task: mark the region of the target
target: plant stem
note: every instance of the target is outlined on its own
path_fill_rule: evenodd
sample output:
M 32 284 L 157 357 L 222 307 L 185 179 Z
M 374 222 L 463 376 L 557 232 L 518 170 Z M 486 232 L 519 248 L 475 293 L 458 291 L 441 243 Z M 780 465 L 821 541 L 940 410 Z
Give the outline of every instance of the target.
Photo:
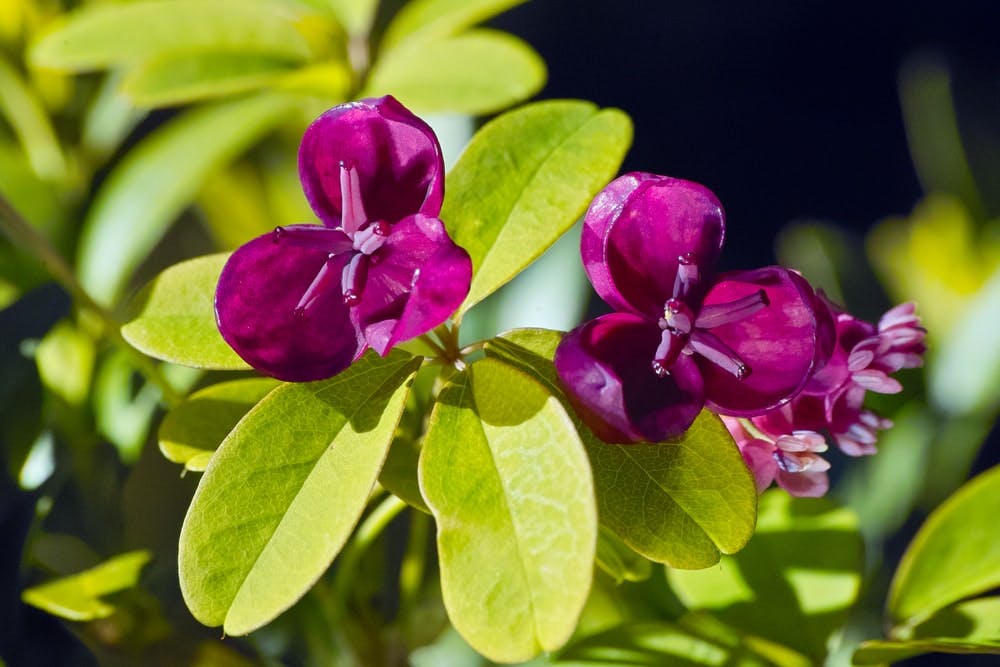
M 72 269 L 44 235 L 27 222 L 6 198 L 0 193 L 0 227 L 13 243 L 27 250 L 44 265 L 53 277 L 72 297 L 78 308 L 94 312 L 101 322 L 105 332 L 116 344 L 129 350 L 138 369 L 160 389 L 164 401 L 169 405 L 175 405 L 183 398 L 165 378 L 159 366 L 130 346 L 122 337 L 120 331 L 121 324 L 109 310 L 95 301 L 78 281 Z

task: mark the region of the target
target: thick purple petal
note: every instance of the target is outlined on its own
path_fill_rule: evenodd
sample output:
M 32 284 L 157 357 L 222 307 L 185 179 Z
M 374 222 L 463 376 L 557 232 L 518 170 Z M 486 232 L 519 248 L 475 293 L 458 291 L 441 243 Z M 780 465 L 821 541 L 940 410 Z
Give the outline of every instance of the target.
M 348 307 L 344 304 L 340 284 L 341 271 L 350 253 L 328 260 L 328 253 L 321 248 L 282 242 L 279 235 L 271 233 L 252 240 L 235 251 L 226 264 L 219 279 L 215 299 L 216 318 L 222 336 L 246 362 L 263 373 L 287 381 L 309 381 L 329 377 L 344 369 L 365 350 L 365 344 L 351 320 Z M 331 238 L 331 245 L 341 244 L 344 235 L 335 230 L 295 225 L 291 231 L 307 227 L 313 241 L 316 231 L 325 231 Z M 329 265 L 321 280 L 324 284 L 312 290 L 313 297 L 307 305 L 301 303 L 328 261 Z
M 554 362 L 568 397 L 581 419 L 604 441 L 624 444 L 643 441 L 658 442 L 681 434 L 689 427 L 703 406 L 703 386 L 698 370 L 689 357 L 682 355 L 670 369 L 670 375 L 661 378 L 654 373 L 651 364 L 660 340 L 660 328 L 647 320 L 627 313 L 613 313 L 590 321 L 566 335 L 557 349 Z
M 359 324 L 370 346 L 383 355 L 396 344 L 427 332 L 442 323 L 453 314 L 468 293 L 472 272 L 471 261 L 467 252 L 449 238 L 442 222 L 437 218 L 414 214 L 394 226 L 384 245 L 373 256 L 357 311 Z
M 682 299 L 691 305 L 700 299 L 714 270 L 724 237 L 724 212 L 717 198 L 705 187 L 692 182 L 641 172 L 631 172 L 613 181 L 596 196 L 585 217 L 581 245 L 581 254 L 585 268 L 596 291 L 613 308 L 656 317 L 661 317 L 665 301 L 674 295 L 679 257 L 688 257 L 698 269 L 699 280 Z
M 368 221 L 396 222 L 406 216 L 418 212 L 433 216 L 439 213 L 443 197 L 444 166 L 439 144 L 430 127 L 390 96 L 340 105 L 324 113 L 306 131 L 299 150 L 299 172 L 306 198 L 322 222 L 329 227 L 340 226 L 342 215 L 341 164 L 357 170 L 361 199 Z
M 706 399 L 711 408 L 721 413 L 739 416 L 755 416 L 782 405 L 794 397 L 807 381 L 816 367 L 824 362 L 823 332 L 817 316 L 813 290 L 800 275 L 780 267 L 767 267 L 758 270 L 732 273 L 722 276 L 705 297 L 704 305 L 731 303 L 764 289 L 769 304 L 746 317 L 714 327 L 709 331 L 734 353 L 750 369 L 750 374 L 742 380 L 704 357 L 696 357 L 705 381 Z

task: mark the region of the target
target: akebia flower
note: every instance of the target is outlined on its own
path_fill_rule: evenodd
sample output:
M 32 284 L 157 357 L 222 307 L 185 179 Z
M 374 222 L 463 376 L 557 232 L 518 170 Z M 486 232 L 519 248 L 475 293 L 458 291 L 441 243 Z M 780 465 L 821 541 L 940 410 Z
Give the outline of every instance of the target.
M 832 320 L 807 282 L 796 273 L 778 266 L 716 275 L 714 269 L 724 238 L 724 213 L 716 197 L 703 185 L 637 171 L 614 180 L 594 199 L 585 217 L 581 253 L 587 273 L 597 293 L 617 311 L 595 319 L 568 333 L 556 351 L 555 364 L 570 401 L 590 428 L 607 442 L 659 441 L 685 432 L 704 405 L 725 415 L 748 416 L 761 414 L 791 400 L 828 356 L 833 341 Z
M 452 242 L 438 217 L 443 199 L 444 168 L 440 147 L 430 127 L 390 96 L 340 105 L 324 113 L 306 131 L 299 152 L 299 169 L 305 195 L 322 224 L 298 224 L 278 228 L 239 247 L 225 265 L 216 290 L 215 307 L 220 334 L 246 362 L 263 373 L 288 381 L 309 381 L 329 377 L 346 368 L 369 347 L 384 355 L 396 344 L 422 334 L 443 323 L 465 299 L 471 279 L 471 262 L 467 253 Z

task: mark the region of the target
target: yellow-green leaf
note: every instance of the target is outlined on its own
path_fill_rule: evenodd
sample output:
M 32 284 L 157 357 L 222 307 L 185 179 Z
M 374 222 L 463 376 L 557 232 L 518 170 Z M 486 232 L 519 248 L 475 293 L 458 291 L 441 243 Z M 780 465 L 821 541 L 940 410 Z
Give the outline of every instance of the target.
M 135 586 L 138 581 L 141 570 L 151 558 L 150 552 L 142 550 L 122 554 L 82 572 L 27 589 L 22 594 L 22 600 L 26 603 L 63 618 L 75 621 L 86 621 L 108 617 L 114 612 L 115 607 L 99 598 Z

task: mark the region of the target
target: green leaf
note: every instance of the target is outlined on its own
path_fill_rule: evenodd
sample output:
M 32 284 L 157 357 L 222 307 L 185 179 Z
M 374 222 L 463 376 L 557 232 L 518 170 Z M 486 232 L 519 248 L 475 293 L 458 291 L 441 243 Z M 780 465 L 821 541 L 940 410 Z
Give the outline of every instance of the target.
M 48 179 L 58 179 L 66 175 L 67 167 L 60 145 L 53 128 L 40 100 L 5 58 L 0 57 L 0 115 L 9 122 L 29 160 L 33 170 L 38 176 Z
M 600 526 L 596 555 L 596 562 L 615 582 L 619 584 L 625 581 L 643 581 L 649 578 L 652 572 L 652 567 L 650 561 L 638 554 L 622 541 L 611 531 L 604 526 Z
M 216 384 L 198 391 L 170 410 L 163 419 L 157 435 L 161 451 L 168 460 L 185 465 L 186 470 L 203 471 L 217 448 L 244 415 L 280 383 L 272 378 L 250 378 Z
M 142 380 L 135 389 L 138 372 L 126 349 L 116 348 L 99 366 L 95 374 L 93 392 L 94 415 L 98 431 L 116 447 L 122 459 L 133 464 L 138 459 L 150 428 L 151 421 L 159 405 L 162 392 L 153 384 Z
M 54 615 L 73 621 L 88 621 L 110 616 L 115 610 L 114 606 L 101 600 L 100 597 L 133 587 L 137 584 L 141 570 L 151 558 L 150 551 L 140 550 L 119 555 L 85 571 L 25 590 L 22 594 L 22 601 Z
M 474 648 L 493 660 L 507 662 L 529 659 L 540 652 L 558 649 L 570 637 L 591 587 L 597 522 L 589 465 L 572 423 L 559 402 L 529 376 L 495 359 L 482 359 L 454 377 L 442 391 L 430 419 L 419 465 L 420 487 L 438 525 L 437 539 L 444 602 L 453 625 Z
M 447 177 L 445 201 L 441 215 L 453 240 L 469 252 L 475 270 L 469 294 L 458 311 L 459 316 L 525 268 L 569 228 L 584 211 L 597 191 L 614 176 L 631 142 L 632 126 L 628 116 L 616 109 L 599 110 L 594 104 L 577 101 L 554 101 L 531 104 L 497 118 L 480 129 Z
M 982 642 L 966 642 L 944 638 L 903 641 L 883 640 L 872 640 L 863 642 L 853 656 L 852 663 L 858 665 L 882 665 L 931 652 L 954 654 L 1000 654 L 1000 641 Z
M 562 667 L 617 667 L 623 665 L 639 667 L 662 667 L 666 665 L 680 667 L 692 667 L 725 665 L 733 667 L 765 667 L 769 663 L 753 655 L 744 647 L 728 645 L 692 634 L 688 630 L 669 623 L 648 621 L 626 624 L 584 639 L 568 648 L 554 663 Z
M 245 370 L 250 368 L 222 338 L 216 324 L 214 309 L 214 295 L 217 282 L 229 253 L 219 253 L 185 261 L 168 268 L 139 291 L 129 304 L 131 314 L 121 331 L 123 337 L 135 348 L 150 356 L 175 363 L 193 367 L 218 370 Z
M 49 331 L 38 345 L 35 355 L 39 371 L 39 376 L 44 386 L 70 405 L 79 406 L 84 404 L 89 394 L 96 354 L 96 347 L 93 339 L 69 320 L 63 320 Z
M 384 51 L 394 48 L 403 42 L 413 43 L 430 41 L 439 38 L 454 35 L 466 28 L 486 20 L 515 6 L 521 4 L 526 0 L 412 0 L 393 19 L 387 28 L 381 46 Z
M 338 376 L 320 382 L 284 384 L 267 395 L 235 427 L 216 452 L 199 484 L 180 533 L 179 568 L 182 594 L 194 617 L 206 625 L 222 625 L 226 634 L 243 635 L 269 622 L 301 597 L 329 565 L 352 532 L 376 480 L 405 401 L 411 379 L 421 361 L 396 350 L 383 359 L 371 352 Z
M 133 271 L 145 258 L 179 214 L 194 198 L 207 174 L 244 151 L 269 131 L 295 107 L 292 99 L 276 96 L 256 96 L 192 110 L 179 115 L 147 137 L 116 166 L 97 194 L 84 222 L 77 259 L 78 273 L 84 286 L 97 301 L 109 304 L 117 299 Z
M 441 111 L 474 114 L 484 114 L 497 111 L 534 95 L 545 84 L 546 70 L 544 62 L 530 46 L 521 40 L 505 33 L 489 30 L 474 30 L 457 36 L 390 52 L 375 62 L 362 97 L 369 97 L 391 93 L 407 106 L 421 112 Z
M 167 53 L 145 61 L 129 71 L 122 85 L 123 93 L 139 107 L 155 107 L 177 105 L 208 98 L 225 96 L 257 89 L 276 79 L 280 75 L 289 71 L 291 63 L 288 59 L 278 56 L 240 52 L 201 52 L 197 53 Z
M 843 624 L 860 588 L 863 545 L 854 513 L 825 499 L 793 498 L 782 490 L 772 490 L 761 496 L 756 535 L 740 553 L 722 559 L 719 567 L 697 571 L 668 570 L 668 579 L 676 594 L 689 609 L 709 610 L 724 622 L 745 632 L 776 641 L 821 661 L 825 655 L 828 637 Z
M 633 549 L 650 560 L 685 568 L 705 568 L 717 563 L 722 553 L 732 553 L 742 548 L 753 535 L 757 496 L 753 480 L 728 432 L 716 416 L 704 410 L 689 431 L 678 439 L 651 445 L 612 445 L 603 442 L 576 418 L 560 389 L 560 384 L 551 360 L 562 335 L 558 332 L 536 329 L 525 329 L 509 332 L 488 342 L 485 349 L 487 355 L 501 358 L 535 377 L 562 401 L 573 418 L 591 462 L 601 522 Z
M 132 64 L 151 57 L 169 53 L 212 51 L 227 51 L 273 55 L 301 61 L 309 58 L 310 48 L 304 36 L 296 27 L 295 18 L 285 3 L 237 0 L 149 0 L 127 4 L 116 3 L 85 7 L 68 15 L 63 23 L 34 44 L 28 56 L 36 67 L 85 71 L 120 64 Z
M 938 610 L 956 601 L 1000 586 L 1000 540 L 996 540 L 996 518 L 1000 513 L 1000 465 L 969 481 L 932 513 L 920 529 L 901 560 L 891 585 L 887 607 L 893 622 L 904 627 L 896 629 L 900 636 L 906 637 L 906 629 L 922 621 Z

